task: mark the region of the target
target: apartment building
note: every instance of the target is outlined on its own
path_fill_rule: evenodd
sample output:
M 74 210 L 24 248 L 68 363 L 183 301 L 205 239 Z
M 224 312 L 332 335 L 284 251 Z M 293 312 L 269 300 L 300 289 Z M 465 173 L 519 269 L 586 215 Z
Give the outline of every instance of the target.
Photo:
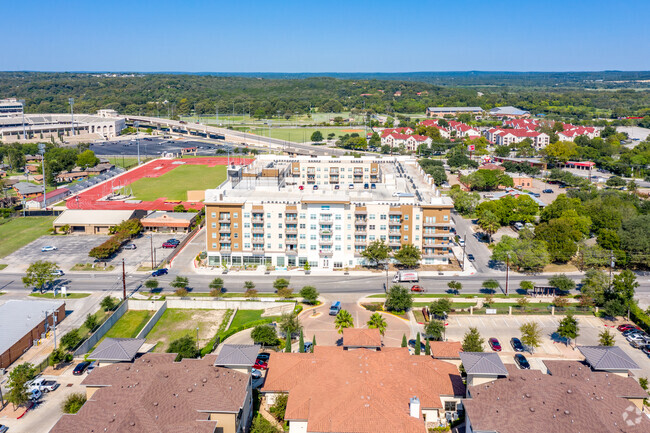
M 450 231 L 452 224 L 449 210 L 454 206 L 450 198 L 436 196 L 435 190 L 413 190 L 404 174 L 404 166 L 414 161 L 407 158 L 311 158 L 290 159 L 272 161 L 278 178 L 260 176 L 263 171 L 268 169 L 268 159 L 260 158 L 256 163 L 259 176 L 243 176 L 242 181 L 236 184 L 229 182 L 216 189 L 206 191 L 206 211 L 208 264 L 215 267 L 224 264 L 236 266 L 261 264 L 283 268 L 302 267 L 307 261 L 312 268 L 337 269 L 366 264 L 361 254 L 370 242 L 383 239 L 394 251 L 407 244 L 414 244 L 422 250 L 422 264 L 447 264 L 451 256 Z M 255 164 L 248 169 L 249 174 L 256 171 Z

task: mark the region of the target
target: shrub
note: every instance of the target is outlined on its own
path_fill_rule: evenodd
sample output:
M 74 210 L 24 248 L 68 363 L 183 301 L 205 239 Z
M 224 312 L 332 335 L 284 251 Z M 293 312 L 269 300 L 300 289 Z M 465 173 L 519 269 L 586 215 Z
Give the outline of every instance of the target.
M 293 289 L 285 287 L 277 290 L 277 293 L 278 297 L 283 298 L 290 298 L 292 295 Z
M 215 289 L 217 288 L 213 289 L 209 292 L 209 293 L 211 297 L 219 297 L 223 294 L 221 289 Z
M 65 348 L 69 350 L 73 349 L 77 347 L 81 341 L 81 337 L 79 335 L 79 329 L 74 329 L 63 335 L 60 341 L 61 345 Z
M 101 305 L 105 312 L 106 311 L 110 311 L 114 310 L 117 306 L 118 305 L 118 301 L 114 298 L 110 296 L 107 296 L 102 299 L 100 306 Z
M 145 282 L 145 287 L 146 287 L 151 290 L 154 290 L 158 288 L 159 284 L 158 280 L 154 279 L 150 279 Z
M 178 355 L 175 359 L 176 363 L 184 358 L 197 358 L 200 353 L 198 349 L 196 341 L 189 334 L 171 342 L 167 350 L 167 353 L 175 353 Z
M 187 297 L 188 296 L 188 292 L 187 289 L 183 288 L 179 288 L 174 292 L 175 296 L 183 297 Z
M 62 408 L 63 412 L 67 414 L 76 414 L 80 409 L 86 401 L 86 395 L 82 393 L 73 393 L 66 397 L 63 403 Z
M 282 394 L 277 397 L 274 405 L 269 408 L 269 411 L 278 421 L 283 422 L 284 420 L 288 398 L 288 394 Z

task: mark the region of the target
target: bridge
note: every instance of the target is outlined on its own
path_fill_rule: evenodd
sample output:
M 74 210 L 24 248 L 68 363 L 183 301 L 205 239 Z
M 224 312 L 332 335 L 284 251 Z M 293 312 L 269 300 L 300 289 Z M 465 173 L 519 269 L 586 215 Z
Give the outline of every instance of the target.
M 313 145 L 296 143 L 239 131 L 196 123 L 190 123 L 162 118 L 134 115 L 121 115 L 120 117 L 125 119 L 127 123 L 139 122 L 140 127 L 150 127 L 153 129 L 167 129 L 172 132 L 190 137 L 198 137 L 222 139 L 227 142 L 237 145 L 250 146 L 258 148 L 268 148 L 269 150 L 282 152 L 292 155 L 312 155 L 316 156 L 333 155 L 343 155 L 347 152 L 342 149 L 336 149 Z

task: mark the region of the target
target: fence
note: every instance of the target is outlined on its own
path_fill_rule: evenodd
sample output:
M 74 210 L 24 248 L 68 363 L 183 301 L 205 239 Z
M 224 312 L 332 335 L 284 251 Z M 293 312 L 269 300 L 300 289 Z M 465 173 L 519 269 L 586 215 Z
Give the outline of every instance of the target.
M 224 310 L 228 309 L 253 310 L 265 310 L 276 307 L 285 307 L 287 312 L 291 312 L 295 306 L 295 302 L 241 301 L 212 300 L 181 298 L 173 298 L 167 297 L 167 308 L 186 309 L 215 309 Z
M 151 330 L 156 324 L 167 308 L 167 302 L 163 302 L 159 307 L 155 314 L 151 318 L 139 333 L 136 338 L 145 338 Z M 132 307 L 131 309 L 137 309 Z M 129 303 L 130 305 L 130 300 Z
M 88 353 L 111 328 L 125 313 L 128 309 L 128 302 L 122 302 L 106 321 L 87 339 L 74 351 L 74 356 L 80 356 Z

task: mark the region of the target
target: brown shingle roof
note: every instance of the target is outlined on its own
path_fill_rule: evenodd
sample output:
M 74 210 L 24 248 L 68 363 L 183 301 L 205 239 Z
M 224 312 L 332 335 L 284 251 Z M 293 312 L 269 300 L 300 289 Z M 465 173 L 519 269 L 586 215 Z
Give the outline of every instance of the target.
M 433 358 L 440 359 L 460 359 L 459 353 L 462 352 L 462 342 L 442 341 L 430 341 L 431 355 L 432 353 Z
M 233 370 L 213 366 L 216 357 L 210 355 L 202 359 L 185 359 L 180 362 L 174 362 L 175 354 L 147 354 L 132 363 L 119 363 L 98 368 L 85 378 L 81 385 L 102 387 L 93 394 L 76 415 L 63 415 L 49 433 L 83 433 L 92 432 L 123 433 L 184 432 L 213 433 L 217 422 L 209 420 L 209 412 L 238 412 L 245 402 L 249 379 L 248 375 Z
M 513 365 L 508 365 L 508 377 L 469 388 L 472 399 L 463 400 L 464 408 L 474 431 L 497 431 L 501 433 L 520 433 L 523 429 L 528 433 L 584 432 L 597 433 L 638 433 L 650 431 L 650 420 L 639 413 L 630 401 L 619 397 L 609 389 L 602 386 L 602 378 L 595 378 L 608 373 L 590 371 L 573 377 L 546 375 L 537 370 L 519 370 Z M 557 372 L 573 371 L 581 363 L 572 361 L 558 361 L 553 363 L 553 369 Z M 624 378 L 609 374 L 609 380 L 615 380 Z M 575 364 L 571 366 L 560 367 L 560 363 Z
M 307 354 L 293 353 L 271 353 L 263 392 L 289 392 L 289 397 L 285 417 L 289 420 L 307 420 L 309 432 L 402 433 L 425 432 L 424 418 L 414 418 L 409 416 L 409 399 L 415 395 L 419 398 L 422 408 L 443 408 L 439 395 L 464 396 L 464 386 L 455 365 L 426 356 L 410 356 L 407 348 L 384 348 L 380 351 L 369 351 L 363 350 L 347 351 L 340 347 L 316 346 L 314 353 Z
M 343 346 L 350 347 L 381 347 L 381 335 L 378 329 L 347 328 L 343 328 Z

